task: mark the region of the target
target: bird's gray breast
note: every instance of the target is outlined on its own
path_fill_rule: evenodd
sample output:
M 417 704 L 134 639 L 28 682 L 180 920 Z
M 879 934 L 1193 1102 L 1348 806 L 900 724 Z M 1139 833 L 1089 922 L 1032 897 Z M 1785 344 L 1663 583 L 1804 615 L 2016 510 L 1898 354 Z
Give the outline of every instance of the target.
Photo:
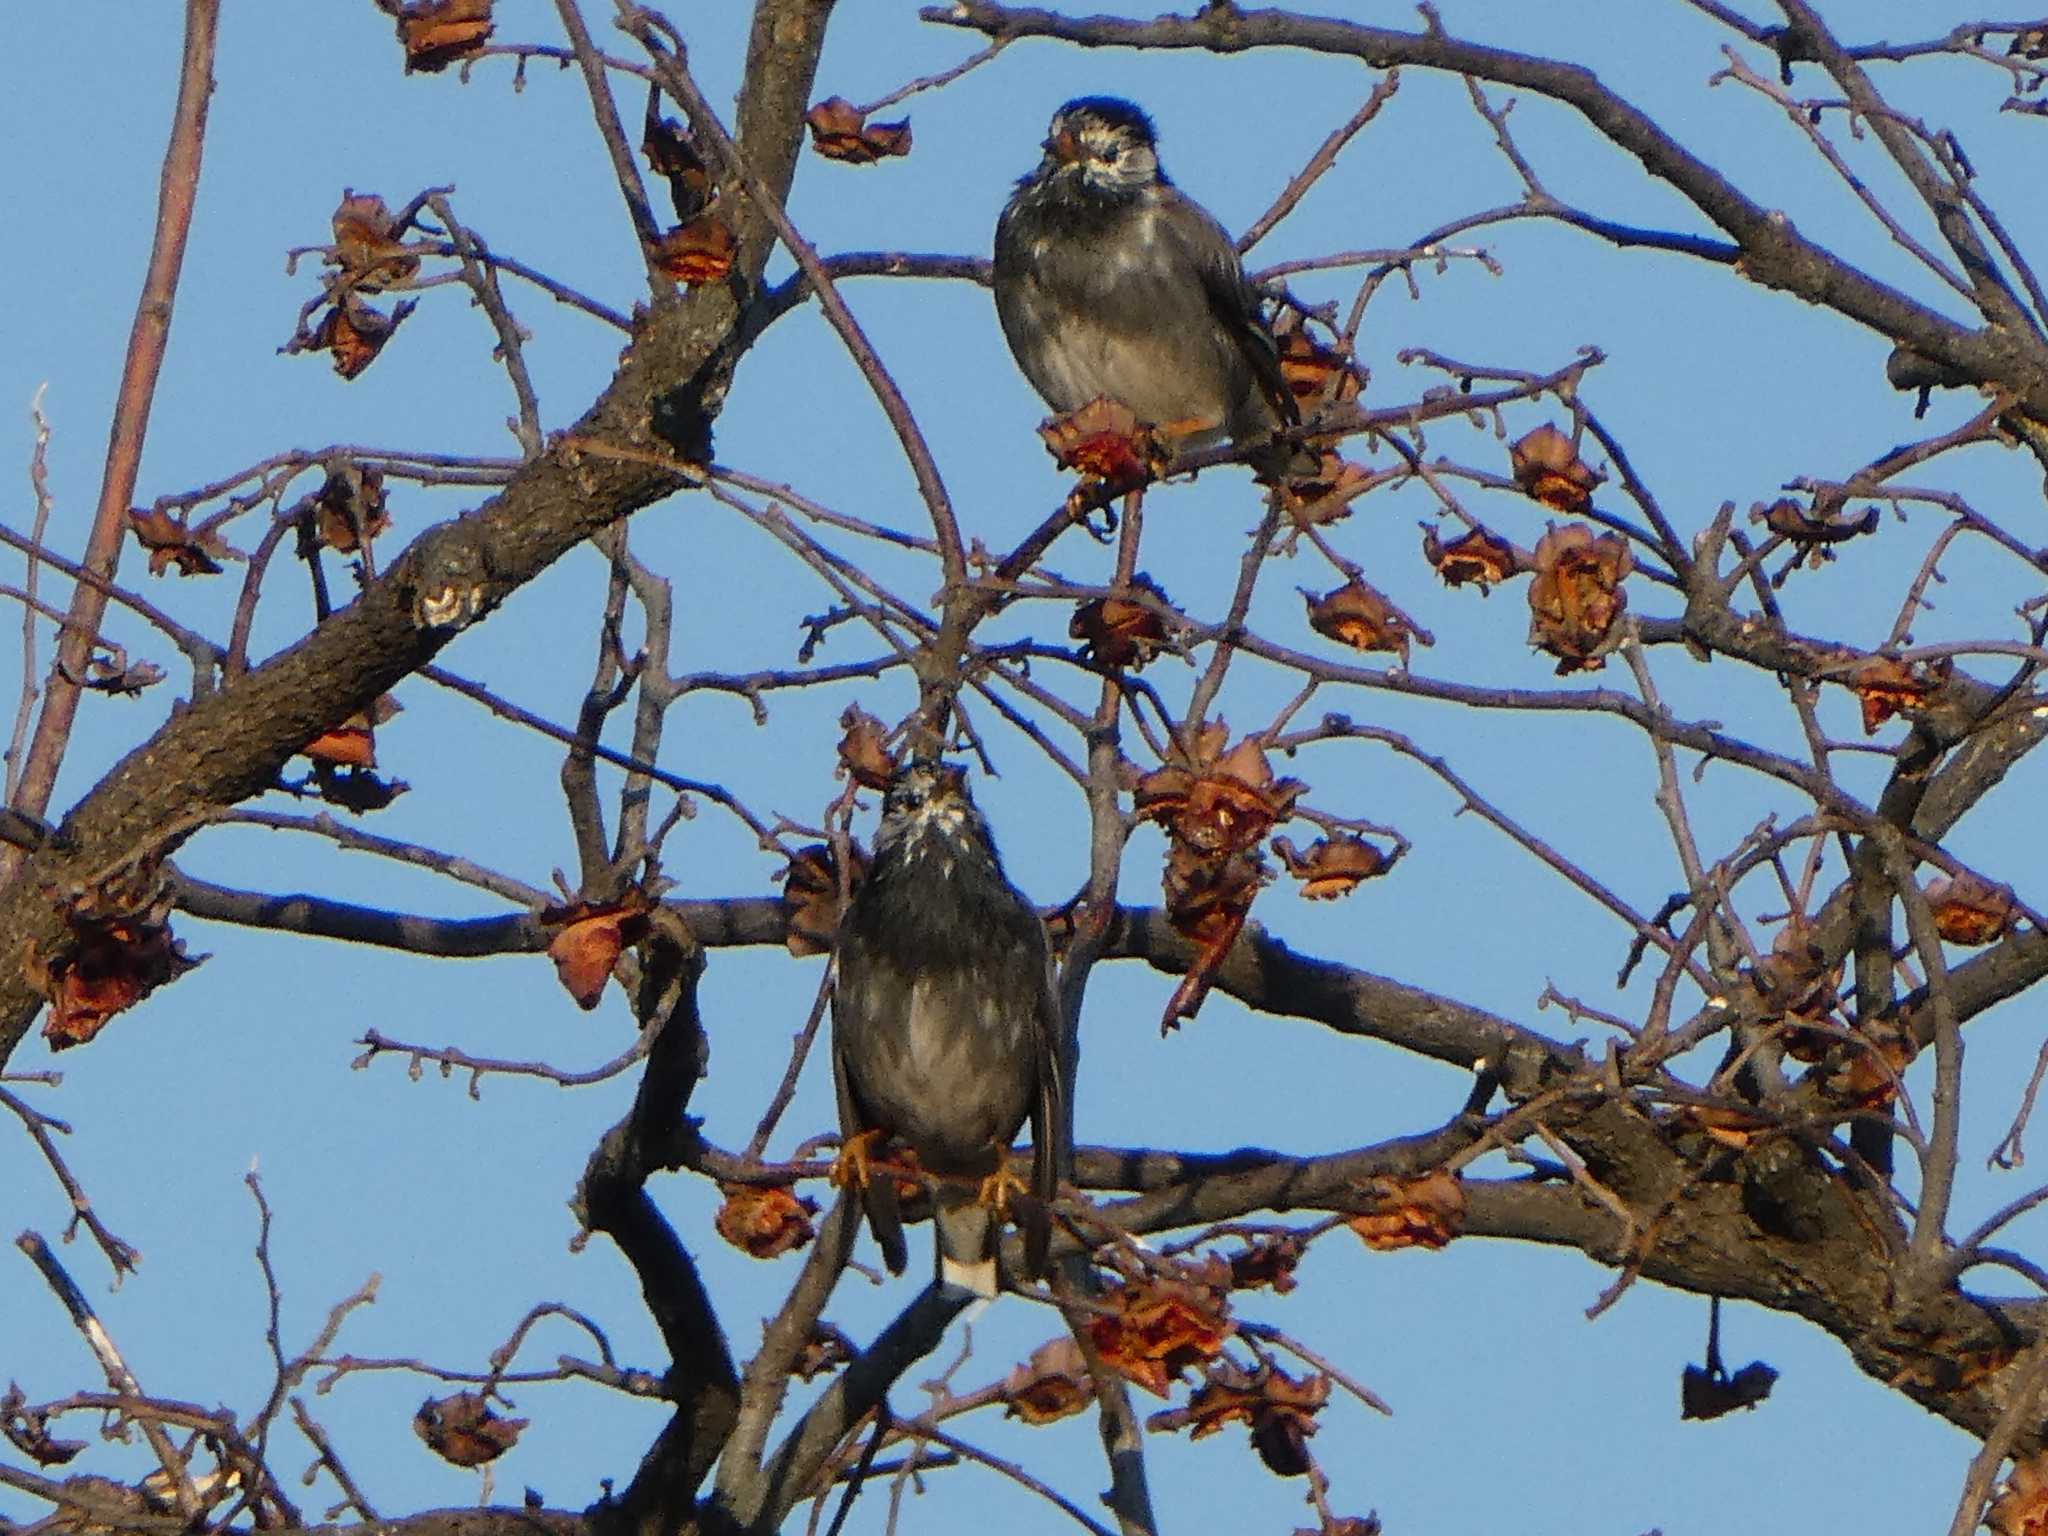
M 1235 418 L 1252 387 L 1250 372 L 1238 346 L 1214 312 L 1208 284 L 1183 232 L 1170 222 L 1179 214 L 1205 218 L 1190 207 L 1148 199 L 1088 211 L 1064 206 L 1043 188 L 1026 188 L 1006 211 L 996 242 L 995 285 L 999 319 L 1026 377 L 1056 411 L 1070 411 L 1103 394 L 1122 401 L 1142 419 L 1158 424 Z
M 1037 1092 L 1038 1030 L 1044 975 L 1043 931 L 1034 912 L 996 872 L 953 861 L 935 846 L 902 861 L 901 868 L 879 868 L 858 894 L 842 931 L 834 1006 L 836 1043 L 853 1095 L 870 1121 L 908 1141 L 934 1171 L 988 1171 L 1027 1118 Z

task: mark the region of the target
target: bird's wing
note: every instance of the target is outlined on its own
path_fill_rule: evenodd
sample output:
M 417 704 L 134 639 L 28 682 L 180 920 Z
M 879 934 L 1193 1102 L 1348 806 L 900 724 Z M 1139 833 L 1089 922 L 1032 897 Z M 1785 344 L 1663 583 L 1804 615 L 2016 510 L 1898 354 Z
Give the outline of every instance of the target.
M 1261 314 L 1258 294 L 1246 277 L 1235 243 L 1219 222 L 1202 207 L 1169 186 L 1161 194 L 1178 205 L 1177 217 L 1159 221 L 1161 227 L 1172 231 L 1189 263 L 1199 275 L 1210 308 L 1249 364 L 1261 390 L 1283 426 L 1299 423 L 1298 408 L 1281 372 L 1275 342 Z
M 854 1094 L 847 1075 L 843 1056 L 844 1036 L 850 1026 L 858 1027 L 851 1017 L 850 993 L 841 986 L 846 979 L 843 966 L 835 983 L 833 999 L 832 1066 L 843 1142 L 874 1127 L 873 1119 L 863 1111 Z M 883 1172 L 865 1186 L 863 1203 L 871 1229 L 891 1274 L 901 1274 L 907 1266 L 907 1245 L 902 1226 L 896 1184 L 893 1176 Z

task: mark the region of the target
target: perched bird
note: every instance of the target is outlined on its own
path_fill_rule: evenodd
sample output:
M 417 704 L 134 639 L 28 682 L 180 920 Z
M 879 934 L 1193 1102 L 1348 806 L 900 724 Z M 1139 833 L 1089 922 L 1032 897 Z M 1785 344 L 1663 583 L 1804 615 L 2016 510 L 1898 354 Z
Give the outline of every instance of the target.
M 938 1279 L 988 1297 L 997 1293 L 996 1253 L 1006 1154 L 1025 1119 L 1032 1121 L 1034 1156 L 1030 1189 L 1038 1202 L 1026 1227 L 1027 1260 L 1032 1273 L 1042 1273 L 1048 1235 L 1042 1205 L 1053 1196 L 1060 1169 L 1063 1038 L 1045 931 L 1033 906 L 1006 878 L 985 821 L 969 796 L 962 768 L 923 758 L 898 771 L 886 793 L 873 862 L 839 926 L 832 1010 L 832 1051 L 843 1139 L 838 1181 L 861 1188 L 870 1223 L 891 1272 L 903 1271 L 906 1255 L 894 1177 L 866 1165 L 890 1136 L 907 1145 L 935 1181 L 933 1197 Z
M 1054 411 L 1067 414 L 1101 395 L 1115 399 L 1189 449 L 1227 440 L 1252 450 L 1298 418 L 1278 365 L 1275 344 L 1231 238 L 1214 217 L 1176 188 L 1159 166 L 1153 123 L 1137 105 L 1112 97 L 1085 97 L 1068 102 L 1053 115 L 1040 164 L 1021 180 L 997 222 L 994 247 L 994 291 L 999 320 L 1020 369 Z M 1253 462 L 1266 472 L 1300 473 L 1315 466 L 1315 454 L 1299 449 L 1271 449 Z

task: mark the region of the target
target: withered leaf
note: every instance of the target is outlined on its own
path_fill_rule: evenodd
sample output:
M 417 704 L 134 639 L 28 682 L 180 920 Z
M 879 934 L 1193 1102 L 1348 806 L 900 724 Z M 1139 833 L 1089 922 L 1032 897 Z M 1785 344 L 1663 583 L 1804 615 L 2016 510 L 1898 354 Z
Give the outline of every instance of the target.
M 438 72 L 474 54 L 485 44 L 493 30 L 492 14 L 493 0 L 416 0 L 396 12 L 397 35 L 406 52 L 406 72 Z
M 1350 1219 L 1347 1224 L 1372 1250 L 1387 1251 L 1416 1246 L 1440 1249 L 1461 1231 L 1467 1203 L 1460 1178 L 1454 1174 L 1438 1168 L 1415 1178 L 1374 1180 L 1371 1186 L 1375 1209 Z
M 330 765 L 315 762 L 318 791 L 322 800 L 356 814 L 363 814 L 383 810 L 411 787 L 407 782 L 395 779 L 386 780 L 366 768 L 335 769 Z
M 329 473 L 313 503 L 314 530 L 321 543 L 341 553 L 354 553 L 390 526 L 382 472 L 345 463 Z
M 1362 838 L 1346 835 L 1320 839 L 1304 852 L 1298 851 L 1287 837 L 1274 839 L 1271 846 L 1290 874 L 1302 882 L 1301 895 L 1310 900 L 1333 900 L 1347 895 L 1363 881 L 1383 874 L 1392 862 L 1377 847 Z
M 1189 1428 L 1191 1439 L 1200 1439 L 1235 1421 L 1245 1423 L 1263 1462 L 1279 1476 L 1300 1476 L 1310 1470 L 1304 1442 L 1317 1428 L 1315 1416 L 1328 1400 L 1332 1382 L 1320 1373 L 1298 1381 L 1274 1367 L 1245 1368 L 1226 1358 L 1209 1365 L 1206 1380 L 1183 1408 L 1164 1411 L 1148 1418 L 1147 1428 L 1157 1432 Z
M 0 1398 L 0 1434 L 19 1451 L 42 1466 L 62 1465 L 73 1459 L 85 1448 L 86 1442 L 58 1439 L 52 1431 L 47 1408 L 31 1408 L 19 1387 L 11 1383 L 8 1389 Z
M 311 333 L 294 337 L 285 349 L 288 353 L 325 350 L 331 352 L 334 370 L 343 380 L 353 380 L 366 370 L 417 305 L 412 301 L 400 302 L 388 316 L 350 292 L 325 312 Z
M 564 907 L 549 908 L 541 913 L 541 922 L 559 929 L 547 948 L 563 986 L 585 1012 L 597 1007 L 622 951 L 646 936 L 652 903 L 645 893 L 635 888 L 613 903 L 581 901 Z
M 798 851 L 784 871 L 782 901 L 786 916 L 786 945 L 792 955 L 800 957 L 828 953 L 832 947 L 842 909 L 840 899 L 836 859 L 830 846 L 816 843 Z M 851 844 L 849 891 L 857 889 L 868 870 L 868 857 L 858 844 Z
M 788 1186 L 725 1184 L 720 1186 L 725 1198 L 713 1221 L 720 1237 L 756 1259 L 771 1259 L 806 1245 L 814 1235 L 811 1217 L 817 1210 L 816 1202 L 795 1195 Z
M 1002 1389 L 1006 1417 L 1015 1417 L 1032 1426 L 1041 1426 L 1082 1412 L 1094 1398 L 1094 1386 L 1077 1343 L 1071 1335 L 1060 1335 L 1034 1351 L 1026 1362 L 1014 1368 L 1003 1380 Z
M 219 561 L 227 555 L 226 545 L 217 533 L 209 531 L 195 533 L 183 518 L 174 516 L 165 508 L 137 509 L 128 513 L 129 525 L 138 542 L 150 551 L 149 568 L 152 576 L 160 576 L 174 564 L 182 576 L 219 574 L 223 568 Z
M 1681 1388 L 1681 1418 L 1687 1420 L 1712 1420 L 1739 1409 L 1752 1409 L 1767 1398 L 1779 1373 L 1765 1362 L 1755 1360 L 1731 1375 L 1708 1367 L 1687 1365 L 1683 1372 Z
M 809 1337 L 799 1351 L 791 1367 L 791 1373 L 806 1383 L 853 1361 L 858 1352 L 851 1339 L 841 1330 L 830 1322 L 820 1319 L 813 1327 Z
M 692 286 L 700 286 L 723 280 L 731 271 L 737 252 L 736 236 L 720 214 L 713 209 L 665 233 L 656 243 L 652 253 L 658 266 L 676 281 Z
M 357 194 L 347 188 L 331 220 L 334 240 L 332 258 L 347 286 L 371 293 L 411 279 L 419 270 L 419 257 L 404 251 L 397 226 L 383 198 L 374 194 Z
M 1535 550 L 1536 573 L 1529 592 L 1531 644 L 1558 658 L 1558 674 L 1604 668 L 1606 655 L 1620 639 L 1619 620 L 1628 603 L 1621 583 L 1634 567 L 1627 541 L 1608 531 L 1596 535 L 1586 524 L 1567 524 L 1548 531 Z
M 1110 669 L 1140 670 L 1170 644 L 1167 621 L 1157 609 L 1134 597 L 1116 594 L 1080 602 L 1069 623 L 1069 637 L 1082 642 L 1084 653 L 1097 664 Z M 1171 606 L 1163 590 L 1151 579 L 1139 573 L 1132 581 L 1132 587 L 1149 595 L 1158 605 Z
M 117 648 L 113 655 L 103 657 L 96 655 L 88 659 L 86 676 L 80 681 L 85 688 L 117 696 L 137 696 L 146 689 L 163 680 L 166 674 L 162 668 L 147 660 L 127 661 L 124 654 Z
M 886 157 L 908 155 L 913 140 L 908 120 L 868 124 L 862 112 L 843 97 L 833 96 L 813 106 L 804 118 L 811 135 L 813 149 L 823 157 L 856 165 L 868 165 Z
M 1286 1294 L 1296 1288 L 1295 1269 L 1306 1250 L 1306 1241 L 1295 1233 L 1268 1233 L 1260 1236 L 1229 1257 L 1228 1261 L 1232 1288 L 1237 1289 L 1255 1289 L 1269 1286 L 1277 1294 Z
M 678 224 L 686 225 L 698 217 L 710 203 L 713 189 L 708 167 L 688 130 L 676 121 L 650 112 L 644 131 L 642 149 L 653 171 L 667 181 Z
M 1511 473 L 1517 485 L 1532 498 L 1567 515 L 1581 515 L 1590 507 L 1592 490 L 1600 483 L 1600 477 L 1580 459 L 1576 444 L 1554 425 L 1543 424 L 1510 446 Z
M 837 746 L 840 771 L 863 787 L 873 790 L 886 790 L 899 765 L 887 744 L 888 731 L 879 719 L 854 705 L 849 705 L 838 719 L 844 733 Z
M 1076 471 L 1085 480 L 1099 482 L 1123 491 L 1135 490 L 1155 479 L 1169 457 L 1150 426 L 1141 422 L 1127 406 L 1106 396 L 1093 399 L 1067 415 L 1051 417 L 1039 427 L 1039 434 L 1059 467 Z
M 1434 525 L 1424 524 L 1423 553 L 1444 583 L 1454 587 L 1470 582 L 1478 584 L 1482 595 L 1490 595 L 1491 587 L 1518 573 L 1523 568 L 1512 545 L 1483 528 L 1472 529 L 1448 543 L 1442 543 Z
M 412 1419 L 415 1433 L 437 1455 L 454 1465 L 473 1468 L 495 1460 L 514 1445 L 529 1421 L 498 1416 L 481 1393 L 465 1392 L 425 1401 Z

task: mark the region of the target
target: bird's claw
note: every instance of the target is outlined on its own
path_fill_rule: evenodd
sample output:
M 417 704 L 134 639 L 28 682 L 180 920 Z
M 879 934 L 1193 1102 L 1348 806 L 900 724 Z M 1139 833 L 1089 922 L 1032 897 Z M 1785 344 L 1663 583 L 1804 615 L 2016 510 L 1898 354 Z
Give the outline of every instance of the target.
M 991 1207 L 1000 1216 L 1007 1215 L 1011 1195 L 1029 1193 L 1029 1184 L 1004 1165 L 981 1182 L 977 1196 L 978 1203 Z
M 838 1189 L 865 1190 L 874 1177 L 872 1165 L 878 1149 L 886 1137 L 880 1129 L 869 1129 L 845 1138 L 829 1174 L 829 1182 Z

